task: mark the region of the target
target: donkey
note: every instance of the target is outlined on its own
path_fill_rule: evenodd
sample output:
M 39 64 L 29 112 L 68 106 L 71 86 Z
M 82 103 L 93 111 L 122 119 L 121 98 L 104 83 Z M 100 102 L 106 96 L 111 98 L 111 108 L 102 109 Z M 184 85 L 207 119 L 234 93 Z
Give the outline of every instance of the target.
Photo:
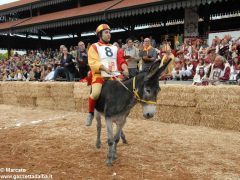
M 100 137 L 101 131 L 101 121 L 100 114 L 104 115 L 105 117 L 108 135 L 108 144 L 109 148 L 107 156 L 107 165 L 111 166 L 113 162 L 117 157 L 117 145 L 121 137 L 124 143 L 128 143 L 122 130 L 126 121 L 127 116 L 129 115 L 130 111 L 138 101 L 142 104 L 143 108 L 143 114 L 144 118 L 148 119 L 153 117 L 156 110 L 156 106 L 157 96 L 160 90 L 159 82 L 159 78 L 161 74 L 169 64 L 171 60 L 170 58 L 164 65 L 160 67 L 160 60 L 155 61 L 149 70 L 140 73 L 136 76 L 128 80 L 122 82 L 118 81 L 106 81 L 103 86 L 102 91 L 96 105 L 95 111 L 95 115 L 97 122 L 97 136 L 96 147 L 100 149 L 101 143 Z M 113 138 L 113 122 L 116 123 L 117 131 Z

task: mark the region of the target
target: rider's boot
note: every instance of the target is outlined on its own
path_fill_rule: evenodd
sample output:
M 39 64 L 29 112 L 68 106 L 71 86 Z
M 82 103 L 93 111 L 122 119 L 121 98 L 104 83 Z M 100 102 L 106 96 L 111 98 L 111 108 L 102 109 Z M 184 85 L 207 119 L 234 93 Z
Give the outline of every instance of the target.
M 90 96 L 88 100 L 89 106 L 89 112 L 85 120 L 85 125 L 87 126 L 91 126 L 93 118 L 94 118 L 94 111 L 96 103 L 96 100 L 93 100 Z

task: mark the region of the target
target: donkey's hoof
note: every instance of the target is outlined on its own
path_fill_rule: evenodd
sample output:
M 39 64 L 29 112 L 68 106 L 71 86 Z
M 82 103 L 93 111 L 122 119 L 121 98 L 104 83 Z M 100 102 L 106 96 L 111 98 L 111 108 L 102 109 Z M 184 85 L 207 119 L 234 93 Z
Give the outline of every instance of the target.
M 123 144 L 128 144 L 128 141 L 126 140 L 122 140 Z
M 116 160 L 117 159 L 117 155 L 114 155 L 113 158 L 113 160 Z
M 96 144 L 96 148 L 99 149 L 101 148 L 101 142 L 97 142 Z
M 107 161 L 106 165 L 109 167 L 113 166 L 112 165 L 112 161 L 108 160 Z

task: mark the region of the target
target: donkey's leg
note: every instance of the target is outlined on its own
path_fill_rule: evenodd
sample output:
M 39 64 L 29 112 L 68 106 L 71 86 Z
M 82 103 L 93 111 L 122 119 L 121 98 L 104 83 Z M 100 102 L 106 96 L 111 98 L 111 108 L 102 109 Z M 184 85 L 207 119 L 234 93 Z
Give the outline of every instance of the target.
M 128 141 L 127 141 L 124 133 L 122 129 L 121 133 L 121 137 L 122 141 L 124 144 L 128 144 Z
M 101 146 L 101 126 L 102 128 L 101 120 L 101 116 L 99 112 L 95 111 L 95 115 L 97 122 L 97 126 L 96 124 L 97 130 L 97 134 L 96 147 L 98 150 Z
M 122 117 L 117 120 L 116 119 L 117 130 L 116 134 L 114 138 L 115 142 L 114 147 L 115 150 L 114 159 L 118 158 L 117 157 L 117 145 L 121 137 L 123 127 L 125 124 L 126 120 L 126 116 L 122 116 Z
M 114 160 L 117 159 L 117 145 L 121 137 L 121 134 L 122 130 L 120 125 L 117 125 L 117 129 L 116 133 L 114 137 L 115 144 L 114 145 L 115 152 L 114 156 Z
M 108 134 L 108 141 L 109 151 L 107 157 L 107 164 L 108 166 L 112 166 L 112 162 L 114 157 L 115 150 L 114 147 L 114 143 L 115 143 L 113 138 L 113 134 L 112 119 L 109 117 L 104 117 L 106 118 L 106 122 Z
M 127 142 L 125 135 L 123 131 L 123 129 L 122 127 L 121 138 L 124 144 L 128 144 L 128 140 Z M 125 125 L 127 116 L 129 115 L 130 111 L 129 109 L 129 112 L 127 112 L 124 118 L 123 127 Z

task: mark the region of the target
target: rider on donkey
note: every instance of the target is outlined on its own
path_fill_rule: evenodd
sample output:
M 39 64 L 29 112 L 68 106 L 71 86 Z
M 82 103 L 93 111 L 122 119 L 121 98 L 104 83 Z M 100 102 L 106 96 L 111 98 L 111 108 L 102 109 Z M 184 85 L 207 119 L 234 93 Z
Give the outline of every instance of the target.
M 110 27 L 106 24 L 102 24 L 97 27 L 96 32 L 97 37 L 98 36 L 99 40 L 98 42 L 91 45 L 88 52 L 88 63 L 91 69 L 92 73 L 92 90 L 88 100 L 89 106 L 89 112 L 85 121 L 85 126 L 90 126 L 94 117 L 94 111 L 97 100 L 99 98 L 104 81 L 112 78 L 121 74 L 118 72 L 122 72 L 124 76 L 128 76 L 128 68 L 126 60 L 124 59 L 124 55 L 121 50 L 120 52 L 117 47 L 110 44 L 109 44 L 111 37 L 111 31 Z

